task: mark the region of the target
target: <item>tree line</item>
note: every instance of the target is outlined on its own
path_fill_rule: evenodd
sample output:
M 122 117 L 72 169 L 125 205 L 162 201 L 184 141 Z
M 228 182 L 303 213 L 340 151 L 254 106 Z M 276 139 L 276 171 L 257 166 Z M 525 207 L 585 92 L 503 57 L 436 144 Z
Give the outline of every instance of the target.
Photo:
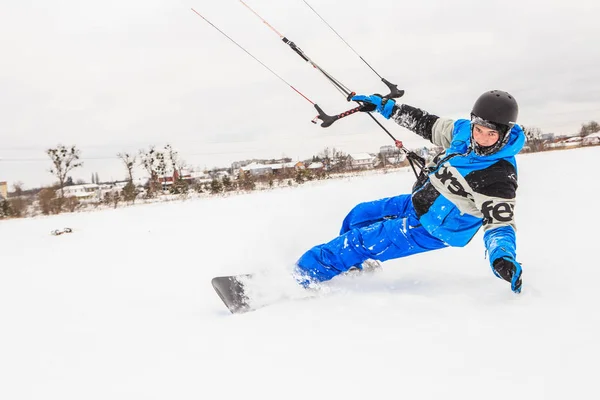
M 185 196 L 190 192 L 216 194 L 238 191 L 252 191 L 259 185 L 263 187 L 292 186 L 316 179 L 323 179 L 332 173 L 342 173 L 350 169 L 349 156 L 341 151 L 327 148 L 305 161 L 307 164 L 311 162 L 322 162 L 327 168 L 313 171 L 306 169 L 287 169 L 278 174 L 253 175 L 250 171 L 242 171 L 234 177 L 228 175 L 218 176 L 215 169 L 209 181 L 199 181 L 183 176 L 188 165 L 168 143 L 163 149 L 151 146 L 136 153 L 117 153 L 117 157 L 122 163 L 126 172 L 126 183 L 122 188 L 106 191 L 100 203 L 116 207 L 121 202 L 133 204 L 141 196 L 145 199 L 151 199 L 166 193 Z M 73 211 L 82 205 L 76 197 L 65 196 L 65 187 L 75 184 L 69 174 L 74 170 L 83 166 L 81 159 L 81 152 L 75 145 L 67 146 L 58 144 L 55 148 L 46 149 L 46 153 L 52 162 L 49 172 L 57 178 L 57 183 L 49 187 L 29 190 L 24 190 L 22 182 L 17 182 L 13 185 L 14 189 L 8 199 L 0 199 L 0 218 L 21 217 L 27 216 L 34 202 L 42 214 L 57 214 L 64 211 Z M 534 126 L 522 126 L 527 138 L 528 151 L 545 151 L 542 129 Z M 583 137 L 600 131 L 600 124 L 594 121 L 582 124 L 579 135 Z M 149 177 L 142 189 L 134 184 L 134 171 L 139 165 Z M 386 155 L 378 153 L 379 167 L 386 167 Z M 98 174 L 94 173 L 91 178 L 92 183 L 101 184 Z M 164 180 L 166 176 L 171 176 L 167 189 Z
M 126 172 L 126 184 L 113 190 L 107 188 L 102 198 L 92 205 L 104 205 L 116 207 L 121 202 L 133 204 L 139 198 L 152 199 L 165 194 L 186 196 L 191 192 L 209 194 L 218 194 L 239 191 L 251 191 L 258 187 L 271 188 L 277 186 L 292 186 L 316 179 L 325 179 L 328 174 L 344 171 L 348 164 L 348 155 L 335 149 L 326 148 L 320 153 L 304 162 L 320 161 L 329 166 L 328 171 L 288 168 L 274 174 L 255 175 L 250 171 L 241 170 L 234 176 L 227 174 L 220 175 L 225 169 L 216 169 L 208 172 L 209 179 L 193 179 L 186 175 L 187 164 L 169 144 L 163 148 L 152 146 L 134 153 L 123 152 L 116 154 Z M 17 182 L 13 185 L 14 190 L 7 199 L 0 199 L 0 218 L 22 217 L 37 213 L 48 215 L 67 211 L 71 212 L 83 206 L 77 197 L 65 195 L 65 188 L 85 181 L 72 182 L 71 173 L 84 165 L 81 159 L 81 150 L 74 145 L 66 146 L 58 144 L 55 148 L 46 149 L 46 153 L 52 163 L 49 171 L 56 179 L 56 183 L 48 187 L 24 191 L 22 182 Z M 135 185 L 134 172 L 137 166 L 143 168 L 148 178 L 142 187 Z M 116 182 L 101 182 L 97 173 L 92 173 L 91 183 L 116 187 Z M 334 166 L 333 159 L 338 161 Z M 270 160 L 274 162 L 283 160 Z

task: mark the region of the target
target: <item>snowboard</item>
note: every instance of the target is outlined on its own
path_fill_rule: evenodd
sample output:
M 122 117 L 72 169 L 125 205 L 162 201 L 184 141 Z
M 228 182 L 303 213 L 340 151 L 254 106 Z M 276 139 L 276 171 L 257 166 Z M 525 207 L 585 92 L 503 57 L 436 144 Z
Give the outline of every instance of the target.
M 255 274 L 241 274 L 243 275 L 222 276 L 213 278 L 211 282 L 214 289 L 224 304 L 232 314 L 241 314 L 283 302 L 305 298 L 311 298 L 316 295 L 316 291 L 306 291 L 302 288 L 294 281 L 287 282 L 288 286 L 292 284 L 295 290 L 300 289 L 302 293 L 293 295 L 284 288 L 272 285 L 268 278 L 262 275 L 258 276 Z M 266 291 L 260 289 L 264 289 L 267 287 Z
M 221 276 L 213 278 L 211 282 L 214 289 L 229 311 L 233 314 L 240 314 L 256 310 L 263 307 L 291 300 L 313 298 L 319 295 L 320 284 L 310 286 L 301 290 L 302 293 L 295 293 L 283 287 L 278 287 L 281 282 L 270 282 L 264 275 L 258 274 L 243 274 L 239 275 Z M 365 273 L 373 273 L 381 270 L 381 262 L 374 260 L 366 260 L 360 269 L 354 268 L 344 273 L 344 275 L 361 275 Z M 292 284 L 297 291 L 300 287 L 297 282 L 290 279 L 287 285 Z M 266 289 L 268 290 L 260 290 L 261 286 Z
M 249 305 L 249 298 L 245 291 L 245 282 L 252 278 L 252 274 L 243 274 L 245 275 L 223 276 L 213 278 L 211 282 L 214 289 L 230 312 L 233 314 L 239 314 L 255 310 Z

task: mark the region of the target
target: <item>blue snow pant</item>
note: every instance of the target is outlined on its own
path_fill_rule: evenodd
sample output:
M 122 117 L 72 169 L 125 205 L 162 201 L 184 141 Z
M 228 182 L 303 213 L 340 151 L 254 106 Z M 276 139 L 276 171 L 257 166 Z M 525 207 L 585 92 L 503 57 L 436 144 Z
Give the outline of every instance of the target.
M 445 243 L 429 234 L 421 225 L 418 220 L 409 195 L 401 195 L 370 202 L 361 203 L 354 207 L 346 217 L 343 222 L 339 236 L 329 242 L 314 247 L 301 256 L 297 263 L 297 279 L 301 285 L 306 286 L 313 282 L 319 282 L 329 280 L 354 266 L 361 267 L 362 262 L 368 259 L 373 259 L 381 261 L 404 257 L 419 253 L 447 247 Z

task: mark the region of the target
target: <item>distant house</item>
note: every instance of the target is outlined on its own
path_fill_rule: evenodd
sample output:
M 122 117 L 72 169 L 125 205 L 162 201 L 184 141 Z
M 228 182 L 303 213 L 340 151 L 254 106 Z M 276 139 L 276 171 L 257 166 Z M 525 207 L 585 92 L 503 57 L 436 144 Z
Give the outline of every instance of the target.
M 254 176 L 261 176 L 269 174 L 271 174 L 273 171 L 271 167 L 267 165 L 258 163 L 252 163 L 247 165 L 240 168 L 240 171 L 249 173 Z
M 8 197 L 8 193 L 7 182 L 3 181 L 1 182 L 0 183 L 0 199 L 7 199 Z
M 348 158 L 350 162 L 350 165 L 354 168 L 373 168 L 375 161 L 376 157 L 368 153 L 356 153 L 352 154 L 349 154 Z
M 554 133 L 543 133 L 540 137 L 541 140 L 546 141 L 553 141 L 555 137 Z
M 379 152 L 384 155 L 394 154 L 394 153 L 398 151 L 398 150 L 395 146 L 391 145 L 380 146 L 380 150 Z
M 118 181 L 113 184 L 107 186 L 100 184 L 101 195 L 103 198 L 106 192 L 118 192 L 122 191 L 129 182 L 129 180 L 124 180 L 122 181 Z M 132 182 L 138 193 L 143 193 L 145 189 L 143 188 L 148 184 L 148 180 L 145 178 L 134 178 Z
M 568 146 L 573 146 L 580 145 L 583 140 L 583 138 L 579 137 L 572 137 L 562 142 L 564 143 Z
M 163 188 L 171 185 L 174 183 L 174 177 L 172 176 L 163 176 L 158 178 L 159 183 L 162 184 Z
M 217 170 L 214 174 L 214 177 L 218 179 L 222 179 L 225 177 L 231 177 L 231 175 L 229 172 L 222 170 L 218 171 Z
M 324 164 L 321 162 L 312 162 L 307 168 L 308 170 L 315 171 L 322 171 L 324 168 Z
M 212 177 L 208 174 L 204 172 L 200 171 L 196 172 L 191 172 L 190 175 L 193 180 L 198 183 L 207 183 L 212 181 Z
M 244 161 L 236 161 L 231 164 L 231 169 L 235 171 L 237 171 L 241 169 L 241 168 L 250 164 L 251 164 L 252 161 L 248 160 Z
M 268 167 L 270 167 L 274 175 L 279 175 L 283 174 L 288 171 L 294 171 L 294 172 L 300 169 L 304 169 L 305 167 L 304 163 L 303 162 L 295 161 L 297 162 L 292 161 L 291 162 L 272 164 L 267 164 Z
M 100 200 L 101 191 L 101 187 L 97 184 L 82 184 L 78 185 L 65 186 L 63 189 L 64 198 L 71 197 L 75 198 L 81 202 L 91 202 Z M 61 192 L 59 188 L 56 192 L 59 196 Z
M 553 149 L 560 148 L 568 148 L 580 146 L 582 143 L 582 138 L 578 136 L 575 136 L 571 137 L 567 137 L 569 138 L 559 140 L 553 143 L 548 143 L 544 145 L 545 148 L 549 148 Z
M 388 156 L 386 159 L 387 163 L 389 164 L 396 165 L 401 163 L 405 161 L 406 159 L 406 153 L 402 152 L 401 152 L 394 156 Z
M 596 132 L 591 134 L 584 137 L 581 144 L 584 146 L 593 145 L 600 145 L 600 132 Z
M 171 176 L 166 175 L 159 177 L 159 181 L 163 186 L 163 188 L 174 184 L 174 182 L 181 180 L 188 181 L 192 181 L 193 177 L 191 172 L 187 170 L 183 170 L 179 171 L 175 170 Z
M 240 168 L 239 171 L 247 172 L 255 176 L 262 176 L 271 174 L 278 175 L 282 174 L 286 171 L 294 171 L 305 168 L 304 163 L 300 162 L 292 162 L 272 164 L 265 164 L 254 162 Z
M 374 162 L 375 166 L 383 165 L 396 165 L 401 163 L 406 160 L 406 153 L 399 150 L 396 146 L 390 145 L 380 146 L 379 154 L 382 156 L 377 157 Z

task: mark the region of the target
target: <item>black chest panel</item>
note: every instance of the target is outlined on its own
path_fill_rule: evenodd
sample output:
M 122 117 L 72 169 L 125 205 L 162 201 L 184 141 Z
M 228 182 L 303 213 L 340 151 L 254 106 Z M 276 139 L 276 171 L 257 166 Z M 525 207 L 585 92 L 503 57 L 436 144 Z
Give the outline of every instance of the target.
M 515 168 L 511 163 L 505 160 L 500 160 L 485 169 L 478 170 L 471 172 L 464 177 L 471 189 L 475 192 L 488 196 L 509 199 L 514 199 L 516 195 L 517 185 L 517 176 Z M 432 205 L 440 195 L 439 191 L 434 187 L 428 179 L 419 179 L 413 188 L 412 200 L 417 216 L 420 217 L 429 211 Z

